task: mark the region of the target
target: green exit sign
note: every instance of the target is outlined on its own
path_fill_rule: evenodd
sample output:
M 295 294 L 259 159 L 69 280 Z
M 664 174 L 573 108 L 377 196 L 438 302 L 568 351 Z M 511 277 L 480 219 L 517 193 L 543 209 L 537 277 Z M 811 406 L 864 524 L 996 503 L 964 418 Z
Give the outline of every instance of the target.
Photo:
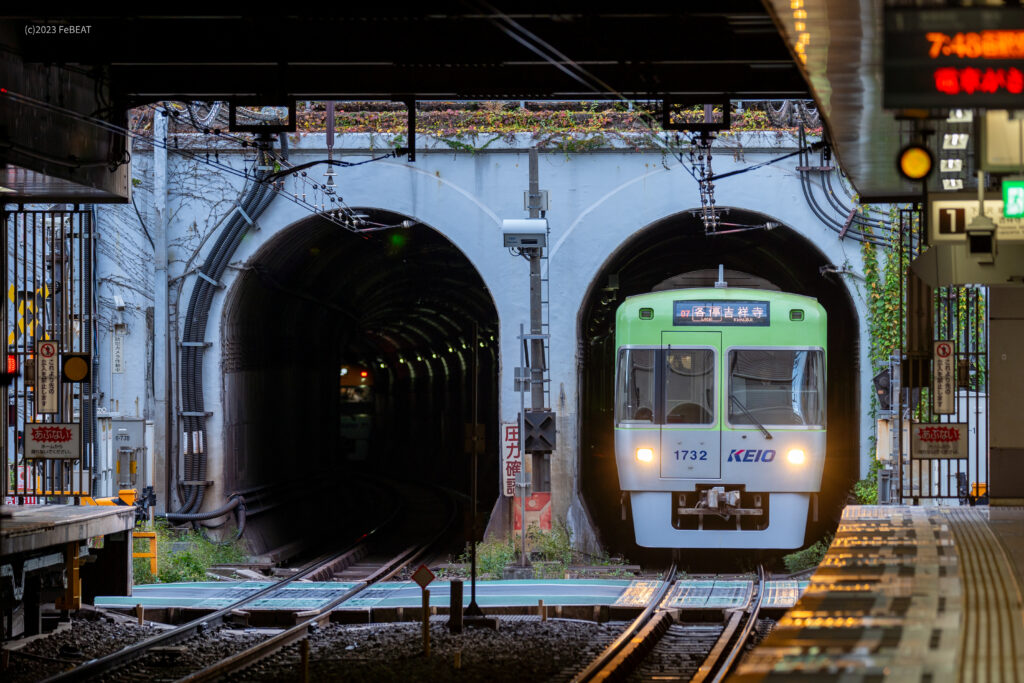
M 1002 182 L 1003 201 L 1003 215 L 1007 218 L 1024 218 L 1024 179 L 1018 178 L 1006 179 Z

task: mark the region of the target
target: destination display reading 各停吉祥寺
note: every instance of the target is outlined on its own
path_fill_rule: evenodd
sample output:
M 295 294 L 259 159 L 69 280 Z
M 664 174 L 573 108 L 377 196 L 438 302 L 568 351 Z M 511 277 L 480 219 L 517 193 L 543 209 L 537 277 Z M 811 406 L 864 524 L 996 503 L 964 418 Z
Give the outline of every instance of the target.
M 678 326 L 768 326 L 770 322 L 770 305 L 768 301 L 704 300 L 706 301 L 674 301 L 673 312 L 673 325 Z

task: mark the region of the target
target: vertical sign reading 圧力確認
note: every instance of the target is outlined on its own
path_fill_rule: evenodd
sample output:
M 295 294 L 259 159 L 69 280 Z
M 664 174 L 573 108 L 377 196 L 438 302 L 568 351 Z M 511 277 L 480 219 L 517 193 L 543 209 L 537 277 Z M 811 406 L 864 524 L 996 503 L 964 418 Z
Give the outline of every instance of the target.
M 517 481 L 523 466 L 523 460 L 519 440 L 519 423 L 503 423 L 502 428 L 502 447 L 500 471 L 502 495 L 506 497 L 514 497 Z

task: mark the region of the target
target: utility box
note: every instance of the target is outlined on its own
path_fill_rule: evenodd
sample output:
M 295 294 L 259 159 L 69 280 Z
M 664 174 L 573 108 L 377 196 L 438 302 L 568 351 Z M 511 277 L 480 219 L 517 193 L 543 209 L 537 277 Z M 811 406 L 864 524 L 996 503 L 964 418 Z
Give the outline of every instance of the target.
M 97 469 L 96 496 L 103 497 L 115 495 L 118 490 L 125 488 L 141 489 L 146 481 L 145 463 L 146 465 L 145 420 L 140 418 L 100 415 L 98 419 L 100 438 L 100 448 Z

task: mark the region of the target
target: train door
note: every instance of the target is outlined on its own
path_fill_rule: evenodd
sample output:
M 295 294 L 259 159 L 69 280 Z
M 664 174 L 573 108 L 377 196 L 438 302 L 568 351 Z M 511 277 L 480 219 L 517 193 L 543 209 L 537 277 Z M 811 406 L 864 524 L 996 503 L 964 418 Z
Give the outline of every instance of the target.
M 718 410 L 720 399 L 718 395 L 721 357 L 721 332 L 704 331 L 662 332 L 662 343 L 665 348 L 663 365 L 660 369 L 662 391 L 660 397 L 662 421 L 661 430 L 661 474 L 662 478 L 721 479 L 721 417 Z

